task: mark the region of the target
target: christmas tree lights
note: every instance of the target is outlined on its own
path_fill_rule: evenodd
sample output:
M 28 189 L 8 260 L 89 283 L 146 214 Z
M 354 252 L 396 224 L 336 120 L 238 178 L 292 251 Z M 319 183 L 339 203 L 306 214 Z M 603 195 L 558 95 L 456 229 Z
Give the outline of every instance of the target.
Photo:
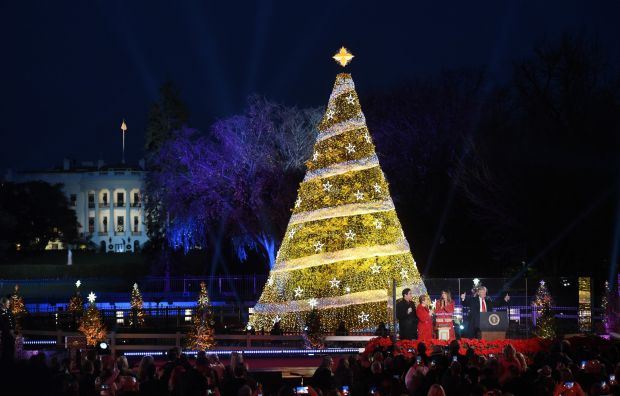
M 17 283 L 14 287 L 14 292 L 11 296 L 10 306 L 11 312 L 15 319 L 15 330 L 19 332 L 21 329 L 21 320 L 23 316 L 27 314 L 27 311 L 24 302 L 23 298 L 19 294 L 19 286 Z
M 75 286 L 76 284 L 76 291 L 74 295 L 70 299 L 69 304 L 67 308 L 68 311 L 75 314 L 79 314 L 83 313 L 83 308 L 84 302 L 81 296 L 80 292 L 81 280 L 77 280 Z
M 250 319 L 250 324 L 255 328 L 269 328 L 277 315 L 281 319 L 282 330 L 302 332 L 308 321 L 315 307 L 320 316 L 321 331 L 331 331 L 342 321 L 351 330 L 375 328 L 381 322 L 388 323 L 391 317 L 390 304 L 392 283 L 395 279 L 399 288 L 410 287 L 415 297 L 427 293 L 397 216 L 387 181 L 381 169 L 350 74 L 341 73 L 337 77 L 325 114 L 318 127 L 319 132 L 311 159 L 307 161 L 307 173 L 298 190 L 298 197 L 273 269 Z M 345 61 L 349 54 L 345 49 L 337 56 Z
M 205 282 L 200 282 L 200 292 L 196 309 L 192 318 L 192 324 L 189 330 L 187 338 L 188 340 L 188 348 L 192 350 L 204 350 L 212 348 L 215 344 L 214 335 L 214 322 L 207 289 Z
M 86 342 L 88 346 L 96 346 L 98 342 L 105 340 L 107 336 L 107 331 L 100 316 L 99 310 L 95 306 L 96 295 L 92 292 L 88 295 L 89 305 L 85 313 L 80 322 L 79 331 L 83 333 L 86 338 Z
M 546 285 L 543 279 L 541 280 L 532 305 L 536 313 L 536 326 L 535 333 L 538 337 L 548 339 L 555 338 L 556 333 L 555 330 L 555 318 L 552 310 L 551 309 L 553 302 L 552 298 Z
M 145 313 L 143 307 L 143 300 L 137 283 L 134 283 L 131 294 L 131 298 L 130 302 L 131 306 L 130 325 L 133 327 L 140 327 L 144 325 Z

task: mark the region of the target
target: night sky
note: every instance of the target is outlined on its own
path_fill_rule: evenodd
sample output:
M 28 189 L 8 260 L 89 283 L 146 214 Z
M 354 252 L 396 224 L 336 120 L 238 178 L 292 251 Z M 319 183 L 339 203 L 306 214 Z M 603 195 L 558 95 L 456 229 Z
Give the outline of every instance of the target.
M 136 162 L 142 155 L 146 115 L 161 83 L 168 79 L 175 81 L 191 111 L 190 126 L 206 131 L 212 121 L 242 111 L 248 93 L 257 93 L 292 106 L 325 106 L 339 67 L 330 57 L 344 44 L 356 57 L 349 69 L 353 74 L 360 94 L 386 89 L 413 79 L 460 67 L 485 67 L 497 82 L 511 77 L 511 62 L 531 55 L 533 46 L 558 39 L 564 32 L 596 39 L 616 63 L 620 57 L 619 3 L 598 1 L 541 1 L 522 2 L 498 1 L 450 2 L 410 1 L 398 6 L 391 2 L 330 2 L 154 1 L 71 1 L 56 2 L 4 1 L 0 6 L 0 28 L 2 43 L 0 112 L 2 140 L 0 152 L 0 171 L 10 168 L 19 170 L 47 168 L 61 164 L 63 156 L 83 160 L 105 159 L 109 163 L 121 160 L 120 122 L 127 118 L 127 159 Z

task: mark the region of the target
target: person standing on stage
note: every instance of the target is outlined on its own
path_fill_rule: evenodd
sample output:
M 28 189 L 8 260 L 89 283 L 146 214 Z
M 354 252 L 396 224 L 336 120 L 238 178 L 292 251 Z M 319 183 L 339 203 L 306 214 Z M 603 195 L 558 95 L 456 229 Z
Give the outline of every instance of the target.
M 495 305 L 492 299 L 487 296 L 487 287 L 481 286 L 473 290 L 475 291 L 472 296 L 467 296 L 466 293 L 461 294 L 461 300 L 463 301 L 463 305 L 469 307 L 469 318 L 468 333 L 471 338 L 481 338 L 480 329 L 480 312 L 488 312 L 492 311 Z M 500 306 L 509 301 L 510 297 L 507 292 L 503 300 L 500 300 L 497 306 Z
M 451 294 L 449 290 L 442 290 L 441 294 L 441 298 L 438 302 L 437 300 L 435 306 L 436 323 L 437 329 L 449 329 L 449 340 L 455 340 L 455 335 L 453 319 L 454 308 L 455 304 L 451 297 Z
M 1 346 L 0 357 L 2 365 L 13 363 L 15 358 L 15 323 L 14 318 L 10 310 L 10 299 L 3 296 L 0 300 L 0 338 Z
M 396 305 L 396 315 L 399 322 L 399 336 L 401 340 L 408 339 L 417 339 L 417 319 L 415 310 L 415 306 L 413 302 L 413 295 L 410 288 L 405 288 L 402 292 L 403 297 Z
M 427 295 L 421 295 L 419 298 L 419 303 L 416 310 L 416 315 L 418 319 L 418 340 L 429 340 L 433 338 L 432 330 L 433 326 L 432 318 L 430 308 L 429 309 L 430 300 Z

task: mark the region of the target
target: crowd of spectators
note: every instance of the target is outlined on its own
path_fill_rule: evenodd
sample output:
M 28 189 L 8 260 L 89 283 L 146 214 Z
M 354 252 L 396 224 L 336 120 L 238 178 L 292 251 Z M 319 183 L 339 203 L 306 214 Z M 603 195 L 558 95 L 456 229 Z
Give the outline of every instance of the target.
M 312 379 L 313 390 L 318 394 L 329 395 L 343 394 L 346 390 L 352 395 L 411 395 L 415 396 L 470 395 L 526 395 L 530 396 L 557 395 L 620 395 L 620 385 L 615 379 L 617 375 L 620 380 L 620 351 L 617 345 L 610 346 L 602 350 L 597 347 L 573 347 L 568 340 L 555 342 L 549 351 L 539 352 L 528 361 L 524 355 L 516 351 L 509 343 L 500 356 L 478 356 L 470 348 L 465 355 L 460 355 L 458 342 L 454 341 L 449 347 L 433 350 L 429 356 L 423 343 L 419 344 L 419 351 L 409 351 L 410 358 L 395 351 L 379 351 L 370 356 L 359 355 L 340 360 L 334 370 L 330 357 L 326 357 Z
M 341 395 L 433 395 L 526 395 L 530 396 L 555 395 L 620 395 L 620 386 L 615 380 L 616 374 L 620 380 L 620 351 L 616 345 L 602 350 L 594 346 L 573 347 L 567 340 L 553 344 L 549 351 L 539 352 L 529 360 L 510 345 L 506 346 L 501 356 L 477 356 L 471 348 L 465 355 L 459 354 L 459 345 L 455 342 L 445 349 L 436 349 L 429 356 L 423 343 L 418 344 L 419 351 L 411 350 L 405 355 L 392 350 L 378 351 L 371 355 L 354 355 L 335 359 L 326 355 L 311 378 L 306 378 L 304 387 L 278 383 L 277 396 L 291 396 L 305 392 L 310 395 L 336 396 Z M 99 356 L 92 351 L 82 358 L 78 368 L 68 359 L 47 358 L 42 352 L 25 361 L 18 361 L 11 367 L 4 367 L 0 395 L 110 396 L 137 395 L 170 396 L 200 396 L 213 395 L 248 396 L 267 395 L 261 384 L 253 378 L 241 354 L 233 353 L 228 365 L 224 365 L 215 354 L 200 353 L 194 358 L 190 359 L 176 349 L 170 349 L 165 363 L 157 363 L 152 356 L 145 356 L 131 368 L 125 356 Z

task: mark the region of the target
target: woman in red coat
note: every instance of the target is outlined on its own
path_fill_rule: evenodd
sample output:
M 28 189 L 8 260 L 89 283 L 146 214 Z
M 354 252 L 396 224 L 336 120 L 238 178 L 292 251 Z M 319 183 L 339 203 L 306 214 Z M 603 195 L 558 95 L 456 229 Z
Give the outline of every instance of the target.
M 455 339 L 454 324 L 453 325 L 454 302 L 451 297 L 451 293 L 447 290 L 443 290 L 441 294 L 441 299 L 436 302 L 435 312 L 436 318 L 436 326 L 439 333 L 439 329 L 449 329 L 449 340 Z
M 432 339 L 432 318 L 430 312 L 429 305 L 430 301 L 428 296 L 422 294 L 419 298 L 419 303 L 416 309 L 416 313 L 418 320 L 418 340 L 427 340 Z

